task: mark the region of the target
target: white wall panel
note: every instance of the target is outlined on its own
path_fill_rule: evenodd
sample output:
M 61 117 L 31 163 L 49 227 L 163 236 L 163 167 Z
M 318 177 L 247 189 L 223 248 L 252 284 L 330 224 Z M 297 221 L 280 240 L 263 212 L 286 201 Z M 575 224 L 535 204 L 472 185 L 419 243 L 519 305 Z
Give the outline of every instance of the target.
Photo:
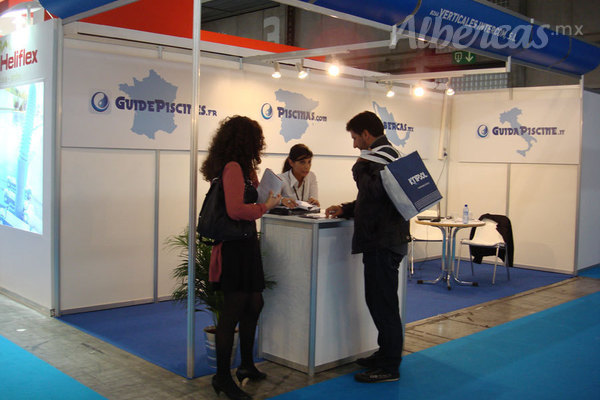
M 63 310 L 130 301 L 148 299 L 153 296 L 154 218 L 155 169 L 154 165 L 155 155 L 154 151 L 137 151 L 64 149 L 62 153 L 61 238 L 61 306 Z
M 447 214 L 455 217 L 461 217 L 464 205 L 468 204 L 472 217 L 476 218 L 485 213 L 501 214 L 506 215 L 506 202 L 508 165 L 502 164 L 461 163 L 453 163 L 449 175 L 448 211 Z
M 578 166 L 542 165 L 512 165 L 510 180 L 511 181 L 509 212 L 513 227 L 513 233 L 515 241 L 515 264 L 533 266 L 565 273 L 572 273 L 574 265 L 577 195 L 577 182 Z
M 180 262 L 177 251 L 165 246 L 165 242 L 170 236 L 179 234 L 185 229 L 189 221 L 189 152 L 179 151 L 161 151 L 160 156 L 159 188 L 158 267 L 158 298 L 170 296 L 176 283 L 171 276 L 173 270 Z M 198 172 L 197 207 L 198 213 L 204 197 L 209 188 L 209 183 L 207 183 Z M 199 169 L 204 159 L 205 153 L 200 153 L 198 160 Z
M 600 126 L 600 95 L 585 91 L 583 106 L 583 140 L 580 188 L 580 200 L 577 262 L 577 269 L 589 267 L 600 263 L 600 248 L 599 244 L 600 230 L 600 186 L 600 180 L 598 174 L 600 170 L 600 137 L 598 130 Z
M 455 139 L 461 143 L 454 155 L 462 161 L 481 162 L 579 164 L 581 137 L 580 114 L 581 103 L 579 86 L 554 88 L 524 88 L 455 96 L 454 101 L 452 131 L 461 133 Z
M 567 273 L 573 273 L 575 250 L 575 235 L 577 226 L 579 150 L 581 135 L 579 120 L 581 102 L 578 93 L 578 87 L 569 86 L 556 88 L 531 88 L 508 91 L 467 94 L 453 99 L 451 124 L 448 213 L 452 215 L 460 215 L 463 204 L 468 203 L 473 216 L 477 217 L 486 212 L 508 215 L 512 222 L 515 245 L 515 264 Z M 533 125 L 566 127 L 565 136 L 559 139 L 570 142 L 563 145 L 556 142 L 558 136 L 537 137 L 532 149 L 544 151 L 530 160 L 500 156 L 503 150 L 492 146 L 487 153 L 476 147 L 468 147 L 469 141 L 477 140 L 476 129 L 465 129 L 467 125 L 477 124 L 481 114 L 475 106 L 478 102 L 483 102 L 499 113 L 517 107 L 523 112 L 517 116 L 522 123 L 531 120 Z M 540 145 L 542 140 L 552 140 L 552 149 Z M 469 232 L 465 230 L 457 235 L 464 238 Z M 477 163 L 457 162 L 477 159 Z M 569 160 L 563 159 L 568 154 Z M 517 142 L 523 138 L 516 137 Z
M 437 136 L 440 124 L 442 96 L 431 93 L 418 101 L 410 96 L 398 96 L 392 100 L 386 97 L 384 85 L 362 83 L 341 78 L 334 80 L 316 74 L 301 82 L 284 68 L 282 80 L 271 79 L 272 67 L 246 65 L 240 70 L 238 61 L 212 60 L 215 65 L 202 64 L 199 137 L 199 149 L 204 150 L 208 147 L 210 138 L 222 119 L 234 114 L 245 115 L 258 121 L 262 126 L 270 152 L 287 153 L 290 147 L 300 141 L 312 148 L 314 154 L 352 156 L 356 153 L 345 127 L 346 122 L 354 115 L 367 109 L 378 114 L 385 124 L 388 138 L 405 153 L 418 149 L 423 158 L 431 158 L 437 151 Z M 64 115 L 63 146 L 75 147 L 184 150 L 189 148 L 190 115 L 191 111 L 189 78 L 191 74 L 191 64 L 82 50 L 66 46 L 65 53 L 64 109 L 70 111 Z

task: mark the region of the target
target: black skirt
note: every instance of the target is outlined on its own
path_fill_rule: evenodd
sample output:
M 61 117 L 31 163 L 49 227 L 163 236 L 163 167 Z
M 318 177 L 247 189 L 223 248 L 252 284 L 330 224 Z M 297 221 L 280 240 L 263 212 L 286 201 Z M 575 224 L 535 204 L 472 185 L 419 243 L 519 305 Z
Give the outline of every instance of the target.
M 218 286 L 220 290 L 227 292 L 262 292 L 265 287 L 265 282 L 261 254 L 258 239 L 255 235 L 253 238 L 223 242 L 221 252 L 222 259 L 221 278 Z

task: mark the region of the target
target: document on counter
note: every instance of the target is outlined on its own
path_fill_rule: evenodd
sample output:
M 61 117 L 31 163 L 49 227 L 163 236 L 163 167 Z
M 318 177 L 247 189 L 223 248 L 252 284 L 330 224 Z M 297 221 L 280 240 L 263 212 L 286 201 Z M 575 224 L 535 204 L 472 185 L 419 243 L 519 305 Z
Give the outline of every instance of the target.
M 319 209 L 319 206 L 316 206 L 309 203 L 305 201 L 297 200 L 296 201 L 296 205 L 295 209 L 298 209 L 307 210 L 311 211 L 315 209 Z
M 257 203 L 265 203 L 271 190 L 274 195 L 280 194 L 283 182 L 280 177 L 275 174 L 270 168 L 266 168 L 261 180 L 257 189 L 258 195 Z

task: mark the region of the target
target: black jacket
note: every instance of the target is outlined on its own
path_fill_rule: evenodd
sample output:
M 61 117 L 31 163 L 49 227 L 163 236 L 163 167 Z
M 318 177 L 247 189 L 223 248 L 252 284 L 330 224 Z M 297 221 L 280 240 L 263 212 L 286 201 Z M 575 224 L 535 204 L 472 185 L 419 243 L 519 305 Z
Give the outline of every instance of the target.
M 365 160 L 359 158 L 352 168 L 353 176 L 358 188 L 357 200 L 342 204 L 343 218 L 354 218 L 354 230 L 352 244 L 352 250 L 353 254 L 385 248 L 400 253 L 404 243 L 410 242 L 410 225 L 398 212 L 385 191 L 382 184 L 380 172 L 385 165 Z M 384 135 L 380 137 L 372 144 L 371 148 L 390 143 Z
M 479 217 L 479 220 L 490 219 L 497 223 L 496 229 L 501 235 L 506 245 L 506 249 L 500 249 L 498 256 L 504 261 L 506 261 L 507 266 L 511 267 L 513 266 L 514 252 L 514 247 L 512 226 L 509 218 L 503 215 L 491 214 L 484 214 Z M 481 264 L 483 257 L 495 255 L 495 249 L 471 245 L 470 247 L 473 258 L 473 262 Z M 476 228 L 472 228 L 470 234 L 470 238 L 471 240 L 474 236 Z

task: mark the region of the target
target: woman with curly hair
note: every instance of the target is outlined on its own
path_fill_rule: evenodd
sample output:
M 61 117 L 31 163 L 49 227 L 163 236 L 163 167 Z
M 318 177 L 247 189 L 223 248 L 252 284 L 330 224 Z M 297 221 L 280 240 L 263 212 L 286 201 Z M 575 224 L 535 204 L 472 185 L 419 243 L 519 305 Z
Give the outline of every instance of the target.
M 231 375 L 230 364 L 235 329 L 239 322 L 241 364 L 235 373 L 239 381 L 265 379 L 266 375 L 255 367 L 253 357 L 254 340 L 257 321 L 263 306 L 262 292 L 265 287 L 263 269 L 257 235 L 255 233 L 251 238 L 222 242 L 212 248 L 209 280 L 224 292 L 224 308 L 217 324 L 216 342 L 217 358 L 217 372 L 212 381 L 212 386 L 218 395 L 222 390 L 231 399 L 252 399 L 249 395 L 237 386 Z M 223 183 L 226 210 L 229 217 L 235 220 L 245 221 L 256 229 L 256 220 L 280 202 L 281 195 L 273 196 L 272 192 L 265 203 L 256 204 L 258 180 L 256 170 L 261 161 L 261 156 L 265 146 L 262 129 L 256 121 L 242 116 L 233 116 L 222 121 L 210 144 L 207 157 L 201 166 L 201 172 L 206 180 L 221 178 Z

